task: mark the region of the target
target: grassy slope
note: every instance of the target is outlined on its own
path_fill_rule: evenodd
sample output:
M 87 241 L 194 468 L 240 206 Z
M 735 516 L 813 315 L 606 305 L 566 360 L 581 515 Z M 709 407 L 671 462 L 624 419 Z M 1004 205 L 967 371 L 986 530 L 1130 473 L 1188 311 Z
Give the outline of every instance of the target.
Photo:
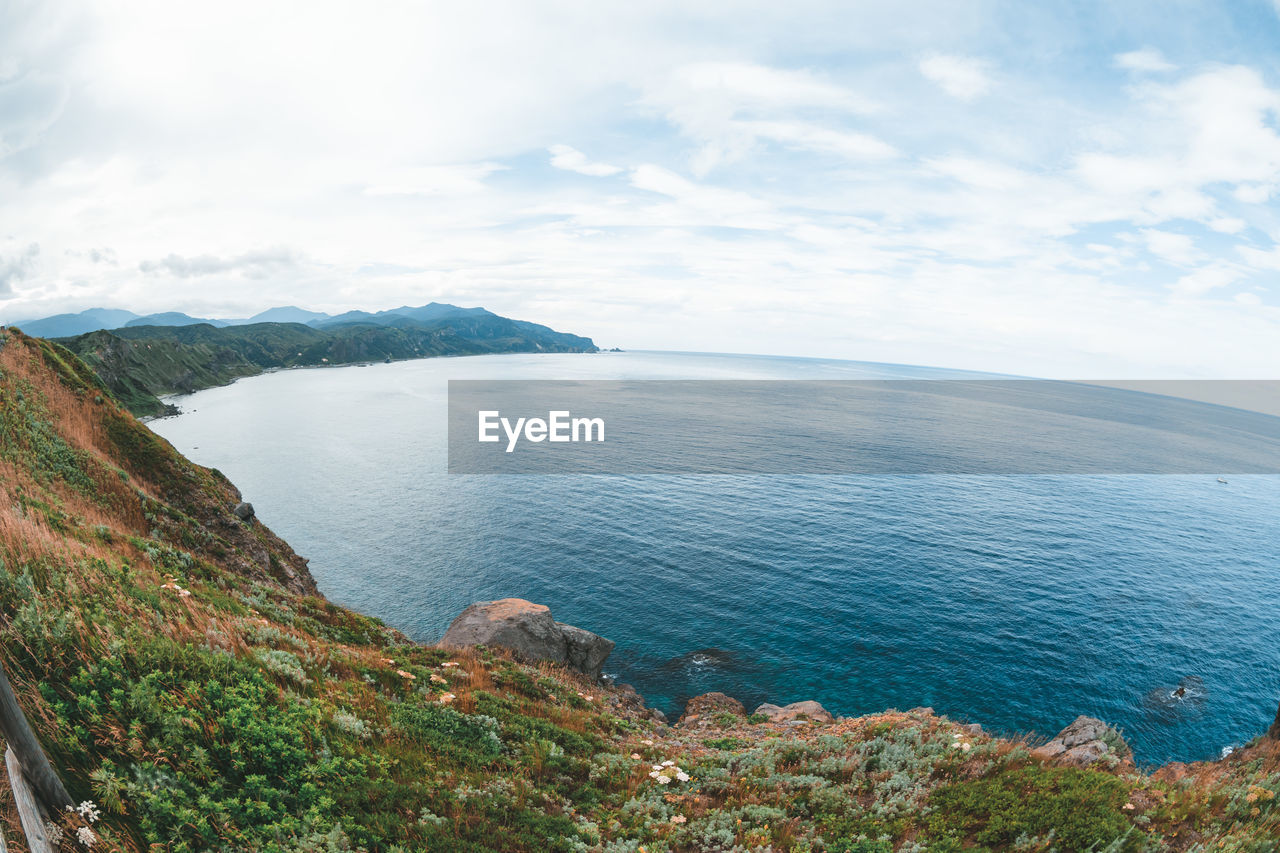
M 1075 770 L 1044 765 L 1020 743 L 972 734 L 929 712 L 883 714 L 798 730 L 721 714 L 708 729 L 667 728 L 641 719 L 624 694 L 601 690 L 553 667 L 530 667 L 486 651 L 456 655 L 414 644 L 377 621 L 330 604 L 315 594 L 303 561 L 259 523 L 244 525 L 230 513 L 238 494 L 218 472 L 192 465 L 114 402 L 88 367 L 57 346 L 10 332 L 0 352 L 0 653 L 31 720 L 76 799 L 94 799 L 104 812 L 96 827 L 111 850 L 352 850 L 797 850 L 854 851 L 996 849 L 1076 851 L 1117 842 L 1110 849 L 1274 850 L 1280 747 L 1264 740 L 1220 763 L 1167 768 L 1152 776 L 1129 770 Z M 664 787 L 648 776 L 652 762 L 676 760 L 693 778 Z M 16 838 L 16 819 L 5 797 L 6 835 Z
M 157 415 L 168 410 L 157 398 L 163 394 L 184 393 L 221 384 L 268 369 L 453 355 L 472 355 L 502 352 L 587 352 L 596 350 L 590 339 L 554 331 L 542 326 L 485 314 L 478 317 L 465 316 L 424 323 L 406 320 L 390 325 L 357 324 L 319 330 L 297 323 L 262 323 L 218 328 L 205 324 L 174 327 L 142 326 L 95 332 L 61 341 L 87 362 L 122 403 L 136 415 Z

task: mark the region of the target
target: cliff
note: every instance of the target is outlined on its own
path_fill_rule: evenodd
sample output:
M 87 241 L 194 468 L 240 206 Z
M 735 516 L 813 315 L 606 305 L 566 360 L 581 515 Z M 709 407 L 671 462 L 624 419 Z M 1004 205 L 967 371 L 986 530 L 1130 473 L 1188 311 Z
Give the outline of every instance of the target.
M 91 831 L 95 848 L 134 851 L 673 851 L 1236 850 L 1275 850 L 1280 782 L 1280 744 L 1264 737 L 1222 761 L 1141 771 L 1128 762 L 1119 740 L 1091 720 L 1049 743 L 999 738 L 923 709 L 830 721 L 810 705 L 769 706 L 752 713 L 726 697 L 703 700 L 675 727 L 655 720 L 638 696 L 554 663 L 518 658 L 496 646 L 432 647 L 413 644 L 391 627 L 323 600 L 299 556 L 240 504 L 243 498 L 219 472 L 194 465 L 133 418 L 83 362 L 59 346 L 12 331 L 0 345 L 0 657 L 27 716 L 74 799 L 90 806 L 56 817 L 64 850 L 83 849 L 75 833 Z M 529 606 L 565 663 L 594 672 L 599 644 L 579 661 L 571 653 L 581 636 Z M 21 837 L 8 790 L 0 783 L 0 825 L 11 846 Z

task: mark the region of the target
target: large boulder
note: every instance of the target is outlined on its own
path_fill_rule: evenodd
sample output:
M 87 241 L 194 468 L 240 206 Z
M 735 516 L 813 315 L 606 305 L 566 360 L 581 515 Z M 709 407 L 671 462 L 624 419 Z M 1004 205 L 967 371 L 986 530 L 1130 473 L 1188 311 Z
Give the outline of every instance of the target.
M 566 665 L 570 668 L 588 675 L 595 679 L 600 679 L 602 666 L 614 647 L 615 643 L 589 631 L 568 624 L 556 622 L 556 627 L 560 630 L 565 646 Z
M 681 717 L 678 722 L 682 724 L 692 723 L 702 719 L 709 718 L 718 713 L 726 712 L 739 716 L 746 716 L 745 706 L 738 700 L 720 692 L 711 692 L 697 696 L 689 700 Z
M 466 608 L 451 624 L 440 642 L 442 646 L 457 648 L 484 645 L 506 648 L 522 659 L 532 662 L 546 660 L 578 671 L 594 679 L 600 679 L 602 664 L 615 646 L 613 642 L 586 630 L 555 622 L 548 607 L 517 598 L 507 598 L 494 601 L 477 602 Z
M 1081 715 L 1059 733 L 1053 740 L 1032 752 L 1036 755 L 1059 763 L 1084 767 L 1109 757 L 1118 763 L 1131 761 L 1132 752 L 1118 732 L 1102 720 Z
M 796 720 L 806 720 L 817 723 L 829 723 L 834 721 L 834 717 L 818 702 L 811 700 L 805 700 L 783 706 L 767 703 L 760 705 L 753 711 L 753 715 L 761 714 L 769 718 L 770 722 L 781 723 Z

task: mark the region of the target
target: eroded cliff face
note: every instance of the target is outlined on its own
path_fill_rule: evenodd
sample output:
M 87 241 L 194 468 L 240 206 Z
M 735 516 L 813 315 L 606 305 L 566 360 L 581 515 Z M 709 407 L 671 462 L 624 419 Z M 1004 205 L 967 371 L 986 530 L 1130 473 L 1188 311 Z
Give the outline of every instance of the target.
M 3 484 L 7 499 L 3 511 L 38 527 L 41 521 L 24 510 L 19 494 L 57 507 L 61 515 L 101 518 L 104 529 L 119 537 L 152 537 L 178 543 L 192 554 L 205 557 L 252 578 L 277 582 L 297 594 L 318 595 L 305 560 L 258 519 L 241 520 L 233 512 L 242 495 L 220 472 L 191 463 L 117 403 L 83 362 L 58 345 L 7 329 L 0 351 L 0 459 L 6 468 Z

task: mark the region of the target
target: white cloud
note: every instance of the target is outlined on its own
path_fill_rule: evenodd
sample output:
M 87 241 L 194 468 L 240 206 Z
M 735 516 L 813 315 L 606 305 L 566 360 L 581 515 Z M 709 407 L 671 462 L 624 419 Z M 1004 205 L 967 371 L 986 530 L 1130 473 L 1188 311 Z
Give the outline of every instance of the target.
M 720 165 L 738 162 L 754 153 L 762 139 L 781 143 L 787 147 L 821 151 L 858 158 L 893 156 L 892 146 L 849 124 L 856 117 L 877 113 L 881 105 L 854 91 L 808 71 L 776 68 L 742 62 L 700 62 L 677 68 L 660 83 L 649 88 L 642 103 L 657 110 L 699 146 L 691 159 L 692 171 L 701 177 Z
M 1233 265 L 1219 262 L 1213 262 L 1181 277 L 1170 288 L 1176 295 L 1184 297 L 1197 297 L 1228 286 L 1240 280 L 1243 273 Z
M 1145 240 L 1149 251 L 1156 256 L 1171 264 L 1182 266 L 1192 265 L 1204 256 L 1196 247 L 1195 242 L 1190 236 L 1156 229 L 1144 229 L 1141 233 Z
M 792 148 L 829 153 L 856 160 L 880 160 L 898 156 L 898 151 L 894 147 L 871 135 L 858 132 L 832 129 L 817 123 L 798 121 L 753 121 L 740 123 L 740 127 L 753 136 L 771 140 Z
M 937 54 L 923 59 L 919 64 L 919 70 L 925 77 L 939 86 L 946 92 L 954 97 L 967 101 L 972 100 L 988 92 L 992 85 L 988 72 L 988 63 L 971 57 Z
M 487 162 L 481 163 L 410 167 L 397 170 L 389 170 L 376 178 L 376 182 L 366 187 L 363 193 L 372 196 L 422 195 L 427 196 L 452 196 L 480 192 L 485 189 L 484 181 L 492 174 L 507 168 L 499 163 Z
M 553 167 L 592 176 L 601 177 L 611 176 L 623 170 L 619 167 L 604 163 L 590 161 L 585 154 L 567 145 L 559 144 L 551 146 L 548 150 L 552 157 L 550 162 Z
M 1210 229 L 1216 232 L 1224 234 L 1237 234 L 1247 228 L 1247 223 L 1241 218 L 1225 216 L 1211 219 L 1206 223 Z
M 41 250 L 37 243 L 31 243 L 11 254 L 0 254 L 0 297 L 11 293 L 14 284 L 28 278 L 33 272 Z
M 875 112 L 881 108 L 877 103 L 809 71 L 777 68 L 753 63 L 735 62 L 701 62 L 680 67 L 672 74 L 671 85 L 682 92 L 713 95 L 712 99 L 733 109 L 764 106 L 775 108 L 820 107 L 857 113 Z
M 1277 231 L 1273 199 L 1280 182 L 1277 87 L 1265 53 L 1222 41 L 1201 22 L 1236 13 L 1196 0 L 1179 16 L 1134 14 L 1153 43 L 1178 45 L 1179 67 L 1153 73 L 1164 58 L 1144 50 L 1121 55 L 1065 8 L 1045 4 L 1015 21 L 989 3 L 846 4 L 827 0 L 693 4 L 664 0 L 643 4 L 342 4 L 232 0 L 218 7 L 143 1 L 97 7 L 55 0 L 0 10 L 0 86 L 22 82 L 26 94 L 0 108 L 0 130 L 10 150 L 0 165 L 0 269 L 11 269 L 0 304 L 7 319 L 104 304 L 214 316 L 245 316 L 276 303 L 331 310 L 439 301 L 477 304 L 626 346 L 747 350 L 932 363 L 1053 375 L 1266 374 L 1280 370 L 1275 248 L 1253 242 Z M 1082 73 L 1082 65 L 1105 72 L 1113 63 L 1146 76 Z M 279 258 L 249 248 L 289 246 Z
M 1162 53 L 1157 49 L 1149 47 L 1115 55 L 1114 60 L 1116 66 L 1127 70 L 1143 72 L 1167 72 L 1175 70 L 1176 66 L 1166 60 Z
M 139 264 L 139 270 L 148 273 L 165 273 L 180 278 L 192 278 L 236 272 L 249 278 L 259 279 L 279 274 L 297 265 L 298 261 L 292 252 L 284 248 L 256 250 L 229 257 L 206 255 L 186 257 L 171 253 L 162 259 L 154 261 L 144 261 Z

